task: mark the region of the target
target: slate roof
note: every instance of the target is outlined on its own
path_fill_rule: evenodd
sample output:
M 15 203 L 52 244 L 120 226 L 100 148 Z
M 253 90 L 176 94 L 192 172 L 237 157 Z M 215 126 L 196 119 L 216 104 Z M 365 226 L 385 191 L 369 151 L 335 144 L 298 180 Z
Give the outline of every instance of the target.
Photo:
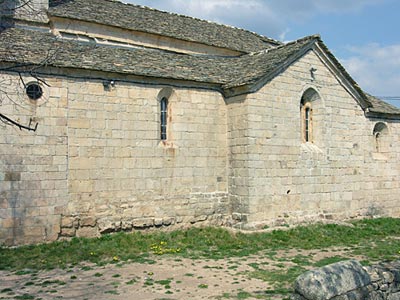
M 226 89 L 243 85 L 255 84 L 256 83 L 267 75 L 279 70 L 295 56 L 299 53 L 300 50 L 306 48 L 319 40 L 319 36 L 312 35 L 277 47 L 264 50 L 253 54 L 245 55 L 236 60 L 235 64 L 235 68 L 229 72 L 233 75 L 228 83 L 224 83 L 223 87 Z
M 249 31 L 194 18 L 166 12 L 160 11 L 146 7 L 123 3 L 118 1 L 108 0 L 50 0 L 48 12 L 50 16 L 62 17 L 91 22 L 155 34 L 159 34 L 170 37 L 187 41 L 198 42 L 213 46 L 225 48 L 247 53 L 259 51 L 263 49 L 281 44 L 280 42 L 268 38 Z
M 261 51 L 255 54 L 249 54 L 238 57 L 223 57 L 180 54 L 158 50 L 135 48 L 126 48 L 79 42 L 72 40 L 59 39 L 50 33 L 14 28 L 10 28 L 0 33 L 0 61 L 25 65 L 50 66 L 62 68 L 72 68 L 140 76 L 154 78 L 170 79 L 196 82 L 207 85 L 211 84 L 218 87 L 221 92 L 226 93 L 229 89 L 242 86 L 253 86 L 269 76 L 273 76 L 292 62 L 299 54 L 312 48 L 315 43 L 324 46 L 319 36 L 311 36 L 277 47 Z M 364 103 L 369 112 L 381 114 L 400 115 L 400 110 L 374 97 L 367 95 L 355 84 L 355 86 L 366 99 Z M 350 82 L 354 82 L 348 74 L 344 73 Z M 338 68 L 343 68 L 338 62 Z
M 258 54 L 238 57 L 195 56 L 148 49 L 116 47 L 79 42 L 72 40 L 59 39 L 50 33 L 13 28 L 9 28 L 0 34 L 0 60 L 13 63 L 38 64 L 44 62 L 49 66 L 74 68 L 160 78 L 195 81 L 203 83 L 218 84 L 224 89 L 253 83 L 272 70 L 283 61 L 295 53 L 304 45 L 311 42 L 314 38 L 308 38 L 268 51 L 263 51 Z
M 0 33 L 0 60 L 13 63 L 35 64 L 39 65 L 43 62 L 48 66 L 83 69 L 160 78 L 189 80 L 206 83 L 224 83 L 230 76 L 223 76 L 218 67 L 228 63 L 230 59 L 201 56 L 192 56 L 156 50 L 133 48 L 124 48 L 99 45 L 68 40 L 58 39 L 53 34 L 14 28 L 10 28 Z
M 385 114 L 396 115 L 400 115 L 400 109 L 376 97 L 366 94 L 367 97 L 369 101 L 372 105 L 369 109 L 369 112 L 376 114 Z

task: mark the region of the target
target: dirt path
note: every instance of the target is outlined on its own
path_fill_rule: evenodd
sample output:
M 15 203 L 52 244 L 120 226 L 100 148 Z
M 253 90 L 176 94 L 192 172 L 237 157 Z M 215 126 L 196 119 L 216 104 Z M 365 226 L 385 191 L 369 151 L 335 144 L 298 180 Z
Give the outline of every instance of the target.
M 267 293 L 275 287 L 267 281 L 259 279 L 252 275 L 257 270 L 281 270 L 285 270 L 297 265 L 292 258 L 309 258 L 311 262 L 340 253 L 332 252 L 315 253 L 295 250 L 277 254 L 273 257 L 266 255 L 258 255 L 220 260 L 194 260 L 175 257 L 154 257 L 154 264 L 142 263 L 110 264 L 105 266 L 87 265 L 65 269 L 35 272 L 27 270 L 23 272 L 14 272 L 0 271 L 0 299 L 94 299 L 98 300 L 109 299 L 147 299 L 151 300 L 172 299 L 283 299 L 283 296 L 274 296 Z

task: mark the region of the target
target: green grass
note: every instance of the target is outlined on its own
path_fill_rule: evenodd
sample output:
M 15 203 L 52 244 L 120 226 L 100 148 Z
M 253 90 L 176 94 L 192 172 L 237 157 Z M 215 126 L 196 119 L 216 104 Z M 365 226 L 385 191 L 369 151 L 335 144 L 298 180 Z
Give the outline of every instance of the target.
M 249 278 L 256 278 L 273 284 L 274 288 L 274 292 L 281 294 L 286 294 L 291 292 L 290 282 L 291 284 L 297 277 L 307 270 L 300 266 L 294 266 L 287 269 L 277 270 L 271 271 L 273 270 L 265 270 L 257 269 L 254 271 L 248 273 Z
M 19 270 L 23 273 L 28 273 L 32 270 L 59 268 L 65 268 L 85 262 L 89 262 L 97 264 L 116 263 L 131 261 L 143 263 L 154 263 L 152 256 L 156 245 L 160 245 L 165 254 L 179 257 L 216 259 L 246 256 L 263 250 L 272 258 L 277 250 L 298 249 L 317 249 L 321 251 L 330 247 L 347 247 L 356 254 L 361 254 L 371 261 L 399 259 L 400 240 L 395 238 L 400 237 L 400 219 L 386 218 L 379 219 L 367 219 L 354 222 L 352 227 L 331 224 L 327 225 L 318 224 L 307 226 L 301 226 L 287 230 L 277 230 L 267 233 L 232 233 L 223 228 L 193 228 L 186 230 L 167 232 L 144 233 L 140 232 L 107 234 L 99 238 L 74 238 L 69 241 L 62 241 L 46 244 L 13 248 L 0 247 L 0 270 Z M 308 264 L 307 258 L 298 256 L 295 262 L 303 266 Z M 166 249 L 179 249 L 179 251 L 166 251 Z
M 321 267 L 330 264 L 345 260 L 346 260 L 346 258 L 341 256 L 331 256 L 333 257 L 328 257 L 320 260 L 317 262 L 313 264 L 313 266 L 317 267 Z

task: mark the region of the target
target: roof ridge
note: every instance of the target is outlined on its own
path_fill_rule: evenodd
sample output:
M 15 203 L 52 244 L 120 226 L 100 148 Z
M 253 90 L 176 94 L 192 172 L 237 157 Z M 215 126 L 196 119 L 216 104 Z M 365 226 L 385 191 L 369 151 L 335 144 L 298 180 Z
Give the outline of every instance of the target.
M 321 36 L 318 34 L 314 34 L 292 41 L 279 45 L 280 46 L 265 49 L 255 52 L 250 53 L 247 55 L 251 56 L 263 54 L 265 54 L 269 52 L 278 50 L 288 46 L 294 45 L 295 44 L 304 42 L 308 40 L 311 41 L 317 40 L 321 40 Z
M 140 5 L 131 3 L 127 3 L 119 0 L 105 0 L 103 1 L 113 2 L 117 2 L 125 5 L 142 8 L 143 9 L 147 9 L 163 13 L 174 16 L 182 17 L 190 19 L 209 23 L 228 28 L 239 30 L 250 33 L 258 37 L 259 37 L 268 42 L 274 43 L 278 45 L 282 45 L 282 42 L 272 38 L 265 36 L 253 31 L 238 27 L 231 25 L 221 23 L 214 21 L 203 19 L 196 17 L 191 16 L 178 13 L 171 12 L 155 8 L 144 5 Z
M 286 46 L 291 45 L 302 42 L 309 40 L 320 40 L 321 38 L 322 37 L 318 34 L 311 34 L 313 35 L 306 36 L 299 39 L 288 42 L 278 47 L 277 48 Z
M 142 32 L 159 35 L 180 40 L 199 43 L 215 47 L 228 49 L 236 51 L 241 54 L 281 45 L 282 43 L 254 32 L 248 30 L 197 18 L 169 12 L 156 9 L 145 6 L 113 0 L 50 0 L 49 13 L 50 17 L 57 17 L 73 19 Z M 101 7 L 101 9 L 93 9 L 93 7 Z

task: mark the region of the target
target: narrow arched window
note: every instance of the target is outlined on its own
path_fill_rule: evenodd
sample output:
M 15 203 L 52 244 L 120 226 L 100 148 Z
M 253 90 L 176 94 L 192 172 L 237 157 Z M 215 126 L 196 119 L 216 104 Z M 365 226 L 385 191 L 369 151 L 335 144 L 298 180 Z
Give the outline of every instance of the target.
M 374 140 L 375 146 L 374 144 L 375 152 L 388 152 L 389 150 L 389 130 L 386 124 L 382 122 L 379 122 L 375 124 L 373 131 Z
M 164 98 L 161 99 L 160 104 L 160 131 L 161 135 L 160 136 L 161 140 L 167 140 L 167 131 L 168 113 L 168 99 L 164 97 Z
M 302 129 L 302 138 L 303 142 L 313 142 L 312 131 L 312 109 L 310 101 L 305 103 L 302 103 L 301 109 Z
M 304 119 L 305 117 L 304 123 L 305 121 L 304 127 L 305 125 L 304 134 L 304 138 L 306 142 L 309 142 L 311 136 L 310 135 L 311 123 L 310 125 L 311 117 L 311 109 L 310 107 L 306 107 L 305 110 L 305 114 Z
M 315 136 L 316 132 L 314 132 L 313 115 L 313 107 L 315 103 L 317 103 L 320 98 L 318 93 L 312 88 L 309 88 L 303 93 L 300 104 L 301 120 L 301 137 L 303 142 L 308 142 L 313 143 L 315 140 Z

